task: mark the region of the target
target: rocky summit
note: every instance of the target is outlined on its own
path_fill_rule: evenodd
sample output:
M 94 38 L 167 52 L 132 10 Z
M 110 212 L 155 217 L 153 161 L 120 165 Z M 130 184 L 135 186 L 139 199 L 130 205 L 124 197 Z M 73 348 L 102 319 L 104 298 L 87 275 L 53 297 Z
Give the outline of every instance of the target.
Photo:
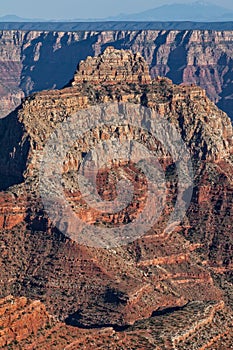
M 1 255 L 0 346 L 4 349 L 100 349 L 231 349 L 233 335 L 232 250 L 233 182 L 233 130 L 229 117 L 211 102 L 203 89 L 196 86 L 175 85 L 167 78 L 150 78 L 148 66 L 141 55 L 126 51 L 107 48 L 104 53 L 79 63 L 76 73 L 70 83 L 64 89 L 39 92 L 23 100 L 22 104 L 8 116 L 0 121 L 1 144 L 0 151 L 0 211 Z M 63 162 L 62 182 L 64 195 L 74 214 L 91 227 L 111 228 L 129 224 L 143 211 L 147 200 L 147 181 L 144 174 L 138 170 L 130 160 L 112 162 L 98 172 L 96 184 L 100 197 L 109 203 L 117 197 L 117 183 L 123 177 L 132 183 L 134 190 L 133 202 L 116 213 L 102 212 L 90 206 L 77 183 L 77 173 L 90 150 L 98 146 L 100 142 L 111 140 L 126 140 L 139 142 L 158 158 L 165 180 L 165 203 L 159 219 L 149 230 L 133 241 L 114 247 L 96 247 L 80 244 L 56 227 L 44 207 L 39 186 L 41 160 L 44 148 L 53 133 L 57 134 L 60 145 L 64 141 L 58 130 L 59 126 L 77 113 L 102 104 L 117 104 L 119 111 L 125 104 L 147 108 L 161 120 L 171 123 L 181 136 L 190 154 L 193 170 L 193 192 L 191 202 L 182 220 L 168 230 L 169 219 L 178 197 L 178 178 L 175 160 L 164 145 L 142 128 L 137 129 L 131 125 L 97 125 L 78 137 L 66 153 Z M 57 204 L 53 209 L 54 217 L 62 215 Z M 68 218 L 67 227 L 72 223 Z
M 149 68 L 145 61 L 139 53 L 133 54 L 129 51 L 121 50 L 115 50 L 114 47 L 108 47 L 101 56 L 93 58 L 89 56 L 85 61 L 81 61 L 79 65 L 72 84 L 74 86 L 81 83 L 88 82 L 92 84 L 103 84 L 120 83 L 123 81 L 127 83 L 146 84 L 151 83 L 151 78 L 149 74 Z

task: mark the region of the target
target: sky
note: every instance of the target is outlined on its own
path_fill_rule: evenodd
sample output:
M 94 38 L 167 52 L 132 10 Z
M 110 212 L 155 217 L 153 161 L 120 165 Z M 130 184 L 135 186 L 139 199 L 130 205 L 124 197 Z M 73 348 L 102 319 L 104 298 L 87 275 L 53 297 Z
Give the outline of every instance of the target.
M 191 3 L 195 1 L 193 0 L 138 0 L 0 0 L 0 16 L 12 14 L 25 18 L 63 19 L 82 18 L 80 19 L 91 18 L 102 18 L 117 15 L 121 13 L 136 13 L 166 4 L 177 3 Z M 222 6 L 233 10 L 233 0 L 209 0 L 208 2 Z

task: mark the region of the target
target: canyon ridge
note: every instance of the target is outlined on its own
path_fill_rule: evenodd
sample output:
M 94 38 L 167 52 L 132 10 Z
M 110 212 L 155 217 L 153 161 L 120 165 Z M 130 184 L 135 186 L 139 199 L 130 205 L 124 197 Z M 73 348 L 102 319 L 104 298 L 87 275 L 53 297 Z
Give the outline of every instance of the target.
M 233 98 L 232 94 L 233 88 L 233 56 L 232 52 L 233 34 L 232 30 L 108 30 L 102 31 L 94 30 L 61 32 L 57 31 L 27 30 L 1 30 L 0 43 L 1 47 L 0 68 L 1 79 L 0 92 L 1 99 L 0 116 L 4 117 L 17 107 L 20 103 L 22 98 L 36 92 L 47 89 L 62 88 L 72 79 L 77 63 L 88 56 L 95 56 L 104 51 L 107 46 L 113 46 L 117 49 L 130 49 L 133 53 L 140 52 L 150 66 L 151 77 L 164 76 L 172 79 L 175 84 L 185 83 L 197 85 L 205 89 L 209 98 L 231 117 L 233 117 Z

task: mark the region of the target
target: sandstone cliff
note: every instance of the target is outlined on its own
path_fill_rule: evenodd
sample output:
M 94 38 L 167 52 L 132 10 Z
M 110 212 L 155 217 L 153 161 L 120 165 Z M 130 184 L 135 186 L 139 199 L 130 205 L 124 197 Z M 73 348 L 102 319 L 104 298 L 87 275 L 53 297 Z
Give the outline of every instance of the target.
M 216 343 L 230 344 L 232 336 L 230 332 L 232 311 L 228 307 L 232 306 L 232 201 L 232 126 L 229 118 L 212 103 L 201 88 L 191 86 L 176 86 L 167 78 L 149 79 L 147 66 L 142 56 L 110 48 L 97 58 L 89 58 L 80 64 L 69 86 L 61 90 L 40 92 L 27 98 L 17 110 L 1 122 L 1 175 L 2 183 L 0 220 L 1 226 L 1 288 L 2 298 L 9 295 L 24 296 L 44 302 L 49 313 L 70 325 L 81 327 L 102 327 L 111 326 L 111 338 L 117 327 L 134 325 L 129 334 L 129 344 L 139 336 L 145 349 L 169 349 L 175 346 L 181 349 L 189 346 L 190 340 L 199 349 L 206 349 Z M 90 224 L 121 225 L 130 222 L 143 207 L 145 199 L 145 183 L 143 177 L 136 173 L 131 164 L 122 164 L 122 168 L 128 168 L 128 178 L 134 185 L 136 194 L 134 203 L 119 213 L 100 215 L 85 203 L 77 186 L 75 175 L 85 154 L 99 141 L 110 137 L 140 140 L 152 151 L 159 150 L 160 160 L 166 176 L 166 206 L 157 224 L 141 238 L 115 249 L 97 248 L 80 245 L 63 235 L 53 224 L 43 208 L 38 187 L 39 160 L 45 144 L 51 134 L 61 122 L 77 111 L 104 102 L 127 102 L 139 104 L 149 107 L 176 126 L 190 150 L 195 171 L 193 200 L 186 216 L 173 232 L 166 232 L 167 221 L 177 195 L 176 175 L 173 160 L 154 138 L 147 135 L 143 130 L 137 131 L 127 125 L 97 128 L 82 136 L 68 153 L 64 162 L 64 192 L 75 213 Z M 115 197 L 114 179 L 118 179 L 122 173 L 118 163 L 111 166 L 112 177 L 105 171 L 99 175 L 98 188 L 102 196 L 108 201 Z M 115 72 L 122 72 L 125 81 L 119 80 Z M 121 334 L 115 346 L 121 346 Z M 15 174 L 9 183 L 8 174 Z M 153 343 L 147 333 L 153 334 Z M 91 77 L 85 72 L 95 72 Z M 181 330 L 175 327 L 182 324 Z
M 22 96 L 46 89 L 61 88 L 71 80 L 75 71 L 77 63 L 89 56 L 97 55 L 108 46 L 114 46 L 115 48 L 130 49 L 135 53 L 140 52 L 149 64 L 152 76 L 165 76 L 172 79 L 174 83 L 193 83 L 200 86 L 206 90 L 208 95 L 217 105 L 231 116 L 233 116 L 232 108 L 233 104 L 232 95 L 232 69 L 233 65 L 232 48 L 233 35 L 232 31 L 218 31 L 196 30 L 190 31 L 154 30 L 128 31 L 130 30 L 120 31 L 47 32 L 39 31 L 1 31 L 1 62 L 0 66 L 1 78 L 0 92 L 2 101 L 0 115 L 5 116 L 19 104 Z

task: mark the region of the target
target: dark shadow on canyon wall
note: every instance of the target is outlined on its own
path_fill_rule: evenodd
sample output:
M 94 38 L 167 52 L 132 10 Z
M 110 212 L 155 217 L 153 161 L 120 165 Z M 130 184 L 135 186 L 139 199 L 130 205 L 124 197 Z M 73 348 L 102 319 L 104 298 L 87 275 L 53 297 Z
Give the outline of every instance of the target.
M 76 70 L 78 62 L 88 57 L 86 56 L 94 56 L 94 51 L 92 46 L 96 41 L 96 35 L 91 36 L 89 33 L 87 38 L 76 41 L 66 32 L 61 38 L 57 49 L 54 49 L 59 34 L 51 32 L 49 33 L 43 33 L 38 37 L 32 41 L 30 46 L 25 49 L 22 53 L 22 58 L 23 68 L 21 76 L 21 89 L 28 95 L 34 92 L 55 88 L 59 89 L 65 86 L 72 78 Z M 39 54 L 39 59 L 35 62 L 35 50 L 38 50 Z
M 27 161 L 30 143 L 28 136 L 23 137 L 24 133 L 24 129 L 22 124 L 18 121 L 17 116 L 17 110 L 11 113 L 7 118 L 0 119 L 0 191 L 5 190 L 9 187 L 13 185 L 21 183 L 24 179 L 23 175 L 26 168 L 26 163 Z
M 220 59 L 218 63 L 220 65 L 226 70 L 226 72 L 223 77 L 222 87 L 222 91 L 219 96 L 220 96 L 220 100 L 217 104 L 218 107 L 227 113 L 231 118 L 233 121 L 233 78 L 232 80 L 233 74 L 233 59 L 226 56 L 228 55 L 224 54 Z
M 153 40 L 144 36 L 143 31 L 138 31 L 133 33 L 129 31 L 120 31 L 109 34 L 105 32 L 90 32 L 68 33 L 48 32 L 43 32 L 36 38 L 31 41 L 29 46 L 23 49 L 21 56 L 23 67 L 20 87 L 26 95 L 38 91 L 64 87 L 73 77 L 79 62 L 89 56 L 94 56 L 105 50 L 108 46 L 112 46 L 117 49 L 130 49 L 134 52 L 140 51 L 145 58 L 149 62 L 152 76 L 161 75 L 172 79 L 175 84 L 181 84 L 184 80 L 188 83 L 193 83 L 195 80 L 197 85 L 202 85 L 199 76 L 201 68 L 198 65 L 193 68 L 190 78 L 187 74 L 187 56 L 189 48 L 189 42 L 193 31 L 181 31 L 176 34 L 174 38 L 174 42 L 170 44 L 166 44 L 169 32 L 159 32 L 157 37 Z M 217 105 L 233 119 L 233 99 L 232 95 L 233 87 L 232 79 L 233 73 L 233 60 L 223 52 L 221 57 L 216 63 L 217 68 L 213 69 L 209 66 L 206 67 L 209 73 L 209 81 L 206 85 L 216 83 L 215 71 L 218 69 L 221 80 L 222 90 L 219 94 L 220 99 Z M 168 49 L 168 56 L 165 63 L 161 65 L 159 58 L 161 55 L 161 47 L 171 45 Z

